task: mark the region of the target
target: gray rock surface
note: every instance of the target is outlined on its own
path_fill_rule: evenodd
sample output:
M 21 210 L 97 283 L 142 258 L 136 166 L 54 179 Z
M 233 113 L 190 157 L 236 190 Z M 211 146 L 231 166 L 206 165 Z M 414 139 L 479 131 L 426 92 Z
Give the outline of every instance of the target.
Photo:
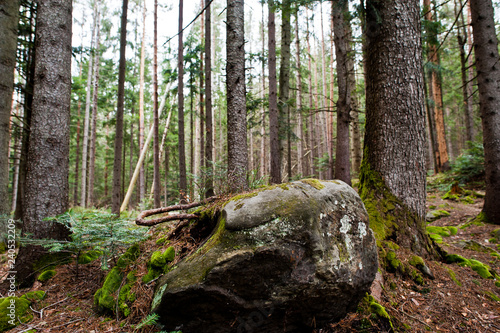
M 304 180 L 266 188 L 257 192 L 235 197 L 226 204 L 217 218 L 217 226 L 212 235 L 198 251 L 160 279 L 156 287 L 151 311 L 160 314 L 160 322 L 166 331 L 181 330 L 185 333 L 200 332 L 308 332 L 329 322 L 341 319 L 350 311 L 355 310 L 359 301 L 369 290 L 378 268 L 377 251 L 375 239 L 368 223 L 368 215 L 360 198 L 352 188 L 340 181 Z

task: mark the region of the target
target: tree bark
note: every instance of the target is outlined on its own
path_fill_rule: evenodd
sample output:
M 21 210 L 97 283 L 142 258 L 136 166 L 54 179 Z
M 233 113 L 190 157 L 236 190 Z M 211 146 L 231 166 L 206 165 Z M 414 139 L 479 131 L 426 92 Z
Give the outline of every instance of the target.
M 91 130 L 90 149 L 89 167 L 88 182 L 88 187 L 86 203 L 87 208 L 93 206 L 94 193 L 95 173 L 96 146 L 97 136 L 97 121 L 98 99 L 99 82 L 100 52 L 99 50 L 100 46 L 100 10 L 98 7 L 97 14 L 97 26 L 95 54 L 94 60 L 93 97 Z
M 228 178 L 230 190 L 234 193 L 247 190 L 248 188 L 247 175 L 248 163 L 247 136 L 245 72 L 244 9 L 244 0 L 227 0 L 226 56 L 227 55 L 226 65 L 227 81 L 227 124 L 228 164 Z
M 493 5 L 491 0 L 475 0 L 470 3 L 474 41 L 474 47 L 477 73 L 480 107 L 483 131 L 483 142 L 485 158 L 485 173 L 486 191 L 485 200 L 482 212 L 485 216 L 487 221 L 496 224 L 500 224 L 500 206 L 497 201 L 500 196 L 500 82 L 499 84 L 500 71 L 498 47 L 498 41 L 495 30 L 494 13 Z
M 298 118 L 297 131 L 297 137 L 298 141 L 297 146 L 297 150 L 298 154 L 297 159 L 297 172 L 302 178 L 304 175 L 304 166 L 303 162 L 304 154 L 303 131 L 303 109 L 302 98 L 303 94 L 302 83 L 301 60 L 300 58 L 301 54 L 300 46 L 299 27 L 298 20 L 299 22 L 299 9 L 297 5 L 295 22 L 296 44 L 296 55 L 297 77 L 297 114 Z
M 178 65 L 179 76 L 178 79 L 178 139 L 179 161 L 179 171 L 180 175 L 179 184 L 180 198 L 183 203 L 187 194 L 187 182 L 186 167 L 184 121 L 184 85 L 183 81 L 184 77 L 184 67 L 183 44 L 183 0 L 179 0 L 179 28 Z
M 2 2 L 0 13 L 0 214 L 9 214 L 10 210 L 10 202 L 8 190 L 9 178 L 9 157 L 10 151 L 9 147 L 10 135 L 10 119 L 12 104 L 12 98 L 14 83 L 14 71 L 16 63 L 17 37 L 17 32 L 19 9 L 20 4 L 18 0 Z
M 428 38 L 428 60 L 433 66 L 429 73 L 430 79 L 430 91 L 429 95 L 431 96 L 433 111 L 436 139 L 435 164 L 436 172 L 442 172 L 450 169 L 448 152 L 446 139 L 446 135 L 443 110 L 442 81 L 441 74 L 437 68 L 440 67 L 440 59 L 438 51 L 439 42 L 437 36 L 437 30 L 433 28 L 427 30 Z M 434 18 L 432 13 L 430 0 L 424 0 L 423 2 L 426 22 L 428 20 L 428 27 L 433 27 Z
M 320 2 L 320 17 L 321 39 L 321 54 L 322 76 L 322 103 L 323 112 L 321 112 L 321 116 L 325 125 L 323 130 L 325 141 L 324 147 L 326 148 L 325 151 L 328 157 L 328 163 L 327 168 L 325 172 L 325 179 L 333 179 L 333 169 L 334 165 L 333 158 L 333 147 L 331 125 L 330 123 L 331 117 L 330 118 L 331 113 L 327 111 L 329 103 L 328 100 L 328 93 L 327 70 L 326 72 L 327 63 L 324 28 L 323 17 L 323 9 L 322 2 Z M 333 99 L 333 95 L 329 98 Z
M 144 119 L 144 93 L 145 61 L 145 47 L 146 25 L 146 0 L 144 0 L 143 11 L 143 29 L 141 45 L 140 75 L 139 100 L 139 151 L 142 151 L 144 146 L 144 126 L 145 128 Z M 138 188 L 139 198 L 139 203 L 143 203 L 142 202 L 145 196 L 145 179 L 144 168 L 142 165 L 139 172 L 139 184 Z
M 205 89 L 205 109 L 206 113 L 205 124 L 206 128 L 205 137 L 205 142 L 206 146 L 204 151 L 205 155 L 204 160 L 204 164 L 206 172 L 205 179 L 205 197 L 207 198 L 214 195 L 213 172 L 214 172 L 213 167 L 213 128 L 212 91 L 212 44 L 211 40 L 212 36 L 211 27 L 211 5 L 207 3 L 210 0 L 205 0 L 206 11 L 205 12 Z
M 289 105 L 290 93 L 290 60 L 291 54 L 290 50 L 291 38 L 291 25 L 290 21 L 291 15 L 291 9 L 290 0 L 283 0 L 281 6 L 281 54 L 279 76 L 279 93 L 278 97 L 279 117 L 279 121 L 278 125 L 279 129 L 279 137 L 280 149 L 279 156 L 281 165 L 283 164 L 284 152 L 284 147 L 283 143 L 286 137 L 289 142 L 290 126 L 288 120 L 290 109 Z M 291 164 L 288 159 L 287 168 L 288 178 L 290 178 L 291 170 Z
M 112 214 L 120 214 L 121 192 L 121 171 L 123 142 L 123 124 L 124 102 L 124 90 L 125 78 L 126 60 L 125 56 L 126 50 L 126 32 L 128 4 L 128 0 L 123 0 L 120 36 L 120 51 L 119 70 L 117 102 L 116 121 L 116 128 L 114 146 L 113 184 L 112 193 Z
M 71 81 L 71 67 L 72 7 L 71 2 L 61 0 L 47 2 L 39 2 L 37 16 L 37 39 L 35 67 L 35 84 L 27 167 L 25 201 L 23 216 L 23 234 L 31 233 L 34 239 L 48 238 L 63 240 L 69 236 L 69 229 L 61 224 L 43 219 L 58 215 L 67 210 L 69 201 L 69 152 Z M 29 285 L 34 280 L 32 264 L 44 253 L 42 247 L 32 246 L 21 247 L 17 260 L 17 269 L 20 286 Z
M 347 45 L 349 42 L 346 38 L 346 33 L 349 23 L 345 17 L 348 10 L 347 2 L 343 1 L 332 2 L 332 17 L 334 29 L 334 36 L 337 67 L 338 96 L 337 105 L 337 133 L 336 148 L 335 171 L 335 178 L 343 181 L 350 185 L 351 184 L 350 167 L 350 150 L 349 131 L 351 104 L 351 94 L 348 83 L 348 62 Z
M 85 112 L 82 149 L 82 159 L 81 178 L 81 182 L 80 207 L 86 207 L 88 174 L 87 173 L 88 162 L 89 140 L 90 116 L 90 110 L 92 82 L 93 63 L 93 59 L 92 54 L 89 55 L 88 66 L 87 80 L 86 97 Z M 91 41 L 91 45 L 90 50 L 93 51 L 94 47 L 97 23 L 97 0 L 94 3 L 94 11 L 93 20 Z
M 273 184 L 277 184 L 281 183 L 281 169 L 279 135 L 279 114 L 277 100 L 276 54 L 275 10 L 274 0 L 269 1 L 268 16 L 268 49 L 269 55 L 268 59 L 269 81 L 269 102 L 270 150 L 270 182 Z
M 378 241 L 389 239 L 419 254 L 431 253 L 432 249 L 425 231 L 425 208 L 426 192 L 424 102 L 419 6 L 418 0 L 367 0 L 366 5 L 366 42 L 364 49 L 366 72 L 366 128 L 364 152 L 360 178 L 360 195 L 364 202 L 370 216 L 370 226 L 374 231 Z
M 154 207 L 157 208 L 161 206 L 160 195 L 161 197 L 160 176 L 160 158 L 159 149 L 160 151 L 159 142 L 159 122 L 158 99 L 158 77 L 157 73 L 158 69 L 157 52 L 158 47 L 157 46 L 158 33 L 157 30 L 157 11 L 158 4 L 156 0 L 154 2 L 154 45 L 153 68 L 153 98 L 154 128 L 154 177 L 153 181 L 154 191 Z

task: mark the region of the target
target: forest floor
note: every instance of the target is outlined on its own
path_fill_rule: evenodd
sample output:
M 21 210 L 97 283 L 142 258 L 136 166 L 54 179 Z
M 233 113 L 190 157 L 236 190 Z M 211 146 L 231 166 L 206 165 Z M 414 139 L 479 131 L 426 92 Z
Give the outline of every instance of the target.
M 442 261 L 426 260 L 427 264 L 435 278 L 424 278 L 423 284 L 418 284 L 403 274 L 383 272 L 375 284 L 379 286 L 371 292 L 391 317 L 391 322 L 364 311 L 347 314 L 346 318 L 325 328 L 318 329 L 317 332 L 377 332 L 392 331 L 391 324 L 395 331 L 420 332 L 500 332 L 500 289 L 492 278 L 483 278 L 469 267 L 462 267 L 455 263 L 449 264 Z M 138 283 L 132 288 L 138 298 L 131 308 L 131 314 L 126 318 L 107 317 L 97 314 L 94 308 L 94 294 L 101 286 L 106 273 L 101 270 L 99 261 L 80 266 L 77 277 L 74 264 L 57 267 L 57 275 L 45 283 L 36 282 L 30 290 L 43 290 L 47 293 L 44 299 L 32 305 L 33 319 L 29 323 L 20 325 L 8 332 L 81 332 L 86 333 L 109 332 L 159 332 L 154 326 L 147 326 L 138 330 L 134 327 L 147 316 L 154 289 L 154 282 L 146 285 Z M 500 226 L 486 224 L 465 226 L 467 222 L 480 213 L 483 202 L 481 198 L 464 201 L 442 200 L 443 192 L 428 192 L 428 208 L 445 210 L 451 214 L 428 224 L 435 226 L 457 226 L 458 234 L 443 238 L 442 249 L 448 253 L 458 254 L 469 259 L 475 259 L 490 266 L 490 272 L 500 274 L 500 259 L 491 255 L 492 250 L 499 252 L 499 246 L 493 243 L 491 233 Z M 146 274 L 146 263 L 152 252 L 160 248 L 155 239 L 166 234 L 174 226 L 158 226 L 151 229 L 152 237 L 141 246 L 142 253 L 136 265 L 139 277 Z M 184 256 L 192 252 L 200 240 L 194 239 L 186 227 L 167 245 L 176 247 L 176 252 Z M 413 254 L 405 249 L 399 249 L 397 255 L 400 262 L 408 262 Z M 1 267 L 0 276 L 6 273 L 8 267 Z M 29 290 L 20 290 L 21 295 Z

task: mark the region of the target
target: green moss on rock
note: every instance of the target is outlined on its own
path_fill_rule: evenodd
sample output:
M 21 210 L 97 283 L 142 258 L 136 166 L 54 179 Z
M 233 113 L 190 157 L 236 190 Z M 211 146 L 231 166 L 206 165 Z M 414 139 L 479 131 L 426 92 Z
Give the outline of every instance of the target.
M 388 271 L 393 272 L 395 272 L 402 269 L 402 263 L 397 259 L 396 254 L 395 252 L 391 250 L 391 251 L 388 252 L 386 256 L 387 267 Z
M 450 237 L 450 232 L 447 227 L 431 226 L 427 226 L 426 228 L 428 233 L 431 234 L 436 234 L 442 237 Z
M 489 266 L 486 265 L 479 261 L 474 259 L 470 259 L 471 266 L 470 267 L 483 278 L 488 279 L 493 278 L 493 276 L 490 272 L 489 270 Z
M 140 254 L 140 249 L 139 244 L 135 244 L 130 247 L 127 250 L 119 259 L 117 262 L 116 266 L 122 269 L 124 269 L 136 261 Z
M 8 297 L 0 299 L 0 332 L 4 332 L 13 328 L 22 323 L 26 323 L 30 321 L 33 317 L 32 313 L 29 307 L 31 303 L 29 300 L 23 297 Z
M 57 274 L 55 270 L 47 270 L 43 272 L 38 276 L 37 280 L 42 283 L 47 281 L 53 277 Z
M 430 238 L 436 243 L 438 244 L 442 244 L 443 242 L 443 240 L 441 236 L 437 234 L 429 234 Z
M 157 278 L 162 274 L 168 271 L 168 263 L 174 260 L 175 256 L 175 250 L 172 246 L 168 248 L 163 252 L 159 251 L 154 251 L 151 257 L 147 264 L 148 272 L 142 279 L 143 283 L 147 283 Z
M 88 264 L 99 258 L 103 255 L 103 252 L 99 250 L 92 250 L 90 251 L 82 252 L 78 257 L 78 264 Z
M 414 255 L 409 261 L 409 264 L 417 268 L 421 266 L 425 266 L 425 263 L 423 259 L 419 256 Z
M 317 179 L 310 178 L 306 179 L 302 179 L 301 182 L 309 185 L 313 187 L 318 190 L 320 190 L 324 188 L 324 185 Z
M 133 286 L 137 280 L 137 275 L 136 277 L 137 271 L 135 270 L 128 274 L 126 278 L 127 282 L 120 290 L 118 298 L 118 305 L 121 312 L 125 317 L 128 317 L 130 313 L 130 305 L 135 301 L 136 297 L 135 293 L 131 291 Z
M 485 291 L 484 293 L 492 300 L 498 302 L 500 302 L 500 297 L 499 297 L 492 292 L 490 291 Z
M 103 285 L 94 295 L 94 303 L 97 308 L 99 312 L 110 314 L 114 313 L 116 310 L 116 302 L 114 296 L 113 296 L 117 291 L 119 289 L 124 276 L 124 274 L 119 267 L 114 267 L 107 275 Z

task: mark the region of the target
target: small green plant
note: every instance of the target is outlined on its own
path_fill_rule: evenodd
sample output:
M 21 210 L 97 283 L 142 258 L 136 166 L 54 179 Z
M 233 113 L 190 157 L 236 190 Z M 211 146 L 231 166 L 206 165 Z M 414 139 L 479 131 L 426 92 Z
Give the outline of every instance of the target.
M 79 260 L 81 256 L 89 257 L 93 259 L 101 258 L 102 269 L 108 269 L 107 263 L 109 258 L 115 258 L 125 248 L 146 238 L 147 228 L 139 228 L 128 219 L 118 218 L 116 215 L 101 211 L 93 210 L 83 210 L 71 210 L 50 220 L 66 225 L 71 231 L 71 240 L 67 241 L 49 240 L 45 239 L 39 240 L 27 237 L 20 239 L 22 243 L 41 245 L 46 248 L 51 252 L 63 252 L 70 253 L 76 256 L 76 265 L 80 262 L 88 262 L 88 260 Z
M 475 178 L 482 177 L 484 174 L 484 149 L 482 143 L 474 142 L 469 142 L 471 148 L 464 151 L 451 165 L 451 170 L 454 175 L 455 180 L 461 183 L 466 183 L 471 180 Z

